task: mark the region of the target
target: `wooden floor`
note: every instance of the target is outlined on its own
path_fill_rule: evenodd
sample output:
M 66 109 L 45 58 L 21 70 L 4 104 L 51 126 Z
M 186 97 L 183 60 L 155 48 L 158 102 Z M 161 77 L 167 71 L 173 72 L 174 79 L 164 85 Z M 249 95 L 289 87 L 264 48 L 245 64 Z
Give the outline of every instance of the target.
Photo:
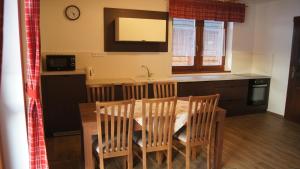
M 286 121 L 273 115 L 267 114 L 255 114 L 251 115 L 227 118 L 225 124 L 225 133 L 223 159 L 223 169 L 300 169 L 300 125 Z M 80 169 L 83 165 L 81 158 L 81 149 L 80 136 L 70 136 L 58 137 L 47 139 L 47 147 L 50 169 Z M 174 169 L 180 169 L 185 167 L 184 159 L 180 154 L 174 153 Z M 122 161 L 117 159 L 113 159 L 105 162 L 105 167 L 111 169 L 122 168 Z M 191 168 L 205 169 L 205 158 L 199 155 L 196 160 L 192 162 Z M 166 168 L 165 161 L 161 167 L 151 163 L 151 160 L 148 160 L 149 168 Z M 142 168 L 141 161 L 135 160 L 136 164 L 134 168 L 138 169 Z

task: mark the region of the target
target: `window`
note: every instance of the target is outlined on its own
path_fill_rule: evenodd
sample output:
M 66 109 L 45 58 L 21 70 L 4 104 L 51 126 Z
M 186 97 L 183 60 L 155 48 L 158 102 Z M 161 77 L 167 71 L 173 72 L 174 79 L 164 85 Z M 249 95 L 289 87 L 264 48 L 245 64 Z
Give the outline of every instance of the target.
M 191 19 L 181 19 L 173 18 L 173 50 L 172 65 L 174 73 L 187 72 L 219 71 L 224 71 L 225 57 L 226 26 L 226 23 L 219 21 L 198 21 Z

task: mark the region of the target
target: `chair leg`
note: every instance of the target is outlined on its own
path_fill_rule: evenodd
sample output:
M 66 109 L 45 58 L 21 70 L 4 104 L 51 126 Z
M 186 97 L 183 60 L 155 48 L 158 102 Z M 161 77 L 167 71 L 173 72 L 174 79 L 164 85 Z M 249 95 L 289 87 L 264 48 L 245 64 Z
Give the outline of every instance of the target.
M 186 169 L 190 169 L 190 159 L 191 151 L 190 146 L 187 146 L 186 149 Z
M 127 160 L 129 160 L 125 157 L 122 159 L 123 163 L 123 169 L 128 169 L 127 164 Z
M 173 169 L 172 160 L 172 148 L 168 150 L 167 153 L 167 159 L 168 169 Z
M 157 152 L 156 153 L 156 160 L 159 166 L 160 165 L 162 164 L 163 157 L 163 153 L 159 151 Z
M 104 161 L 103 157 L 100 157 L 99 160 L 99 167 L 100 169 L 104 169 Z
M 147 160 L 146 151 L 143 151 L 143 158 L 142 156 L 143 160 L 143 169 L 147 169 Z
M 192 154 L 192 155 L 191 159 L 194 160 L 196 159 L 197 154 L 196 147 L 191 150 Z
M 129 153 L 127 162 L 128 166 L 128 169 L 132 169 L 133 167 L 133 156 L 132 152 L 130 153 Z
M 208 145 L 207 150 L 207 169 L 211 169 L 211 150 L 210 145 Z

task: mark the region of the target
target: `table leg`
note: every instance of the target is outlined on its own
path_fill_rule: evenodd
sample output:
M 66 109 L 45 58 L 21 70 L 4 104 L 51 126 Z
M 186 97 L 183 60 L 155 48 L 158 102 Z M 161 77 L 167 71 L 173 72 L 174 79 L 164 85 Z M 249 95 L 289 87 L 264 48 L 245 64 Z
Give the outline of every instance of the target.
M 160 165 L 162 164 L 163 156 L 163 152 L 162 151 L 158 151 L 157 153 L 156 151 L 156 160 L 159 166 Z
M 87 128 L 84 127 L 83 131 L 84 137 L 84 157 L 85 165 L 85 169 L 93 169 L 94 167 L 93 163 L 92 148 L 92 135 L 91 131 Z
M 224 113 L 219 113 L 218 116 L 219 116 L 217 121 L 216 124 L 216 132 L 215 139 L 214 156 L 214 168 L 217 169 L 221 169 L 222 165 L 222 155 L 223 149 L 224 125 L 225 116 L 226 112 L 224 110 Z
M 197 156 L 197 152 L 196 148 L 198 147 L 194 147 L 194 150 L 193 148 L 191 152 L 192 156 L 191 154 L 191 158 L 192 162 L 194 160 L 196 160 Z

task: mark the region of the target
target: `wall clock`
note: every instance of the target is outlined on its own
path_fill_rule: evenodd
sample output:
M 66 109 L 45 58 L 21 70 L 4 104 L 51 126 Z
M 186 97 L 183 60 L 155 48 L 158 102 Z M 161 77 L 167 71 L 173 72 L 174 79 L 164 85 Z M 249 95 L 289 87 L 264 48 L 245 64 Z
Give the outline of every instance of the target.
M 70 5 L 66 7 L 65 10 L 65 14 L 68 19 L 73 21 L 78 19 L 80 16 L 80 11 L 79 7 L 78 7 L 74 5 Z

